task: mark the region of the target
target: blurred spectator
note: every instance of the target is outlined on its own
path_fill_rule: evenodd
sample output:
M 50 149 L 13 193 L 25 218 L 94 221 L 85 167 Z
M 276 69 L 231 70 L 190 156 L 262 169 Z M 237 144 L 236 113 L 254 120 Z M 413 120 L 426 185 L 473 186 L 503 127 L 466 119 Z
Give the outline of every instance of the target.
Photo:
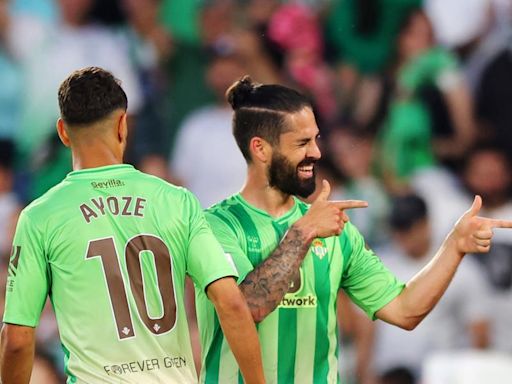
M 88 15 L 94 0 L 58 0 L 59 19 L 52 23 L 46 22 L 30 14 L 6 14 L 7 9 L 1 8 L 2 13 L 0 17 L 8 20 L 4 23 L 0 23 L 4 29 L 0 32 L 9 53 L 18 63 L 22 70 L 24 85 L 24 97 L 22 107 L 22 119 L 16 136 L 17 148 L 27 162 L 40 167 L 31 198 L 35 197 L 60 180 L 70 168 L 70 157 L 67 151 L 59 152 L 53 144 L 55 135 L 55 122 L 58 115 L 58 108 L 56 94 L 58 86 L 64 77 L 73 70 L 90 65 L 97 65 L 112 71 L 121 81 L 130 101 L 129 111 L 134 114 L 140 106 L 141 100 L 137 82 L 126 50 L 112 32 L 104 27 L 90 22 Z
M 464 173 L 464 178 L 469 194 L 468 201 L 473 194 L 481 194 L 484 204 L 480 213 L 492 218 L 503 217 L 512 217 L 512 190 L 511 165 L 506 153 L 497 147 L 485 146 L 474 149 L 468 157 Z M 489 312 L 492 322 L 492 337 L 491 344 L 494 349 L 508 353 L 512 353 L 512 330 L 510 326 L 512 319 L 512 239 L 502 231 L 495 230 L 493 244 L 487 257 L 482 257 L 478 255 L 473 256 L 478 262 L 492 290 L 491 303 L 493 311 Z
M 393 49 L 398 31 L 404 17 L 411 8 L 421 5 L 421 0 L 333 0 L 331 15 L 327 23 L 327 36 L 336 49 L 338 61 L 356 73 L 369 74 L 377 74 L 381 72 L 388 66 L 393 54 Z
M 142 96 L 142 104 L 138 114 L 132 122 L 135 128 L 131 139 L 132 147 L 131 160 L 136 163 L 139 170 L 167 179 L 167 164 L 166 159 L 169 149 L 169 145 L 166 141 L 168 125 L 168 116 L 165 95 L 167 91 L 167 78 L 161 65 L 171 57 L 174 47 L 173 40 L 170 34 L 161 23 L 158 16 L 162 0 L 120 0 L 120 6 L 127 19 L 127 24 L 123 31 L 130 54 L 131 60 L 139 82 Z
M 197 196 L 201 204 L 205 208 L 219 201 L 224 197 L 237 192 L 242 187 L 246 172 L 246 168 L 244 159 L 232 136 L 231 126 L 232 116 L 232 110 L 227 103 L 224 95 L 230 85 L 245 74 L 245 69 L 238 56 L 228 52 L 215 52 L 207 72 L 207 82 L 216 96 L 216 103 L 202 108 L 191 113 L 184 122 L 179 131 L 179 135 L 176 141 L 176 148 L 170 164 L 170 172 L 173 178 L 179 180 Z
M 370 246 L 375 247 L 384 243 L 389 239 L 389 232 L 387 222 L 389 207 L 388 198 L 381 182 L 372 175 L 372 161 L 374 153 L 374 143 L 373 136 L 368 132 L 353 126 L 348 122 L 339 125 L 330 131 L 326 141 L 328 148 L 327 153 L 336 169 L 343 175 L 344 181 L 336 188 L 332 189 L 331 198 L 335 200 L 352 199 L 360 199 L 370 202 L 369 207 L 364 210 L 352 210 L 349 214 L 351 220 L 364 236 Z
M 483 124 L 479 133 L 480 138 L 498 142 L 508 151 L 512 150 L 512 132 L 510 128 L 512 123 L 512 111 L 507 102 L 512 96 L 512 47 L 511 2 L 498 0 L 454 0 L 449 2 L 440 0 L 427 0 L 426 9 L 432 19 L 435 33 L 438 39 L 447 46 L 455 50 L 460 56 L 465 76 L 475 99 L 476 115 Z M 464 8 L 464 17 L 458 17 L 461 8 Z
M 345 113 L 350 113 L 358 124 L 364 126 L 378 124 L 374 120 L 380 118 L 379 111 L 382 99 L 387 97 L 389 85 L 383 84 L 380 77 L 388 68 L 395 53 L 395 40 L 404 18 L 412 7 L 418 7 L 422 0 L 333 0 L 332 9 L 326 22 L 326 37 L 329 57 L 335 62 L 339 87 L 337 91 L 341 109 Z
M 194 44 L 198 43 L 200 39 L 199 17 L 200 11 L 203 1 L 188 1 L 162 0 L 162 2 L 159 14 L 163 23 L 175 39 L 181 41 Z
M 437 159 L 451 161 L 460 159 L 472 143 L 475 132 L 472 110 L 472 103 L 459 71 L 457 62 L 454 56 L 442 48 L 434 45 L 431 27 L 428 19 L 423 11 L 416 9 L 407 17 L 398 37 L 398 59 L 395 80 L 395 90 L 381 134 L 380 160 L 384 178 L 392 189 L 400 188 L 416 170 L 435 165 Z M 449 121 L 454 131 L 448 132 L 446 124 L 441 124 L 441 129 L 436 130 L 436 124 L 428 105 L 422 97 L 422 92 L 429 88 L 439 91 L 447 108 Z
M 340 333 L 340 347 L 343 357 L 338 360 L 341 382 L 345 383 L 376 384 L 367 368 L 367 364 L 371 360 L 372 348 L 372 342 L 374 335 L 374 325 L 360 308 L 355 305 L 343 291 L 338 291 L 337 314 Z
M 440 244 L 449 232 L 457 220 L 465 211 L 472 201 L 468 201 L 461 198 L 461 192 L 463 188 L 461 181 L 458 175 L 443 167 L 437 166 L 418 170 L 410 179 L 410 190 L 421 197 L 426 203 L 428 208 L 431 225 L 432 237 L 435 244 Z
M 298 2 L 290 2 L 277 9 L 270 20 L 268 26 L 268 34 L 271 39 L 280 46 L 284 53 L 285 68 L 291 79 L 303 89 L 306 93 L 311 95 L 318 112 L 323 119 L 328 121 L 333 119 L 336 113 L 336 106 L 335 91 L 333 85 L 335 77 L 334 73 L 323 59 L 324 44 L 322 31 L 316 15 L 310 8 Z
M 13 184 L 14 146 L 12 142 L 0 139 L 0 261 L 6 262 L 11 252 L 11 246 L 17 218 L 21 210 L 21 205 L 16 196 L 13 190 Z
M 488 298 L 485 281 L 473 259 L 467 259 L 462 263 L 443 297 L 426 319 L 411 333 L 402 330 L 382 322 L 375 323 L 375 343 L 373 367 L 377 375 L 398 367 L 406 368 L 418 378 L 423 360 L 434 351 L 467 348 L 486 348 L 489 342 L 488 327 L 489 317 L 487 303 Z M 390 222 L 393 233 L 393 244 L 376 251 L 386 265 L 399 279 L 406 281 L 414 276 L 422 267 L 428 263 L 437 245 L 432 243 L 430 222 L 425 201 L 414 195 L 407 195 L 393 199 L 390 217 Z
M 0 88 L 0 139 L 14 142 L 16 130 L 20 123 L 21 114 L 21 103 L 23 87 L 20 70 L 13 61 L 0 46 L 0 83 L 3 85 Z M 0 4 L 0 8 L 4 5 Z
M 268 40 L 265 33 L 266 27 L 257 23 L 265 23 L 263 19 L 270 16 L 267 12 L 269 8 L 253 8 L 252 3 L 265 3 L 265 0 L 251 1 L 245 5 L 233 0 L 213 0 L 204 2 L 198 2 L 197 7 L 194 11 L 197 15 L 198 39 L 181 39 L 173 35 L 174 49 L 171 58 L 166 65 L 167 74 L 169 79 L 167 101 L 169 105 L 169 121 L 167 133 L 165 140 L 171 152 L 175 150 L 175 140 L 184 119 L 194 110 L 214 102 L 217 97 L 206 83 L 205 73 L 209 62 L 208 54 L 212 49 L 218 52 L 235 52 L 244 63 L 247 71 L 256 81 L 281 83 L 280 76 L 271 57 L 268 53 Z M 261 13 L 256 12 L 250 13 L 250 9 L 258 9 Z
M 215 98 L 206 83 L 205 76 L 208 60 L 208 54 L 204 48 L 212 41 L 223 35 L 225 28 L 230 29 L 234 16 L 234 7 L 231 1 L 215 0 L 204 3 L 192 1 L 182 2 L 170 0 L 163 3 L 162 8 L 165 13 L 163 20 L 165 27 L 171 30 L 179 30 L 183 32 L 173 36 L 174 47 L 171 57 L 164 65 L 168 80 L 167 94 L 165 98 L 168 105 L 168 127 L 164 139 L 167 153 L 174 151 L 177 134 L 186 116 L 196 109 L 214 102 Z M 182 29 L 178 29 L 176 22 L 183 23 Z M 176 18 L 180 15 L 184 16 L 180 22 Z M 173 13 L 177 8 L 179 9 L 177 13 Z

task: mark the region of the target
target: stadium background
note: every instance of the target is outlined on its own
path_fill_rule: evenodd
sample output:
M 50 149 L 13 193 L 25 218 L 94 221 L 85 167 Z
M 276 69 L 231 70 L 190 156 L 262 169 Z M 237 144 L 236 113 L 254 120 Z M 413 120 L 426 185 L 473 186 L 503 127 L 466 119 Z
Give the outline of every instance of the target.
M 230 134 L 231 112 L 222 97 L 227 86 L 245 73 L 262 83 L 281 83 L 300 89 L 312 98 L 321 132 L 322 159 L 318 165 L 318 177 L 327 178 L 333 187 L 332 198 L 367 199 L 371 208 L 352 213 L 352 219 L 385 263 L 393 264 L 393 251 L 404 253 L 404 236 L 415 242 L 406 225 L 413 225 L 418 210 L 397 197 L 416 195 L 426 202 L 432 238 L 426 248 L 435 248 L 477 192 L 483 196 L 485 216 L 512 218 L 510 159 L 512 150 L 512 1 L 504 0 L 95 0 L 0 0 L 0 285 L 4 290 L 12 236 L 19 210 L 61 180 L 70 170 L 70 154 L 59 142 L 54 129 L 58 111 L 56 92 L 59 83 L 73 69 L 96 64 L 110 70 L 121 79 L 129 98 L 130 140 L 127 161 L 146 171 L 192 189 L 205 207 L 239 190 L 245 176 L 245 164 Z M 440 372 L 446 369 L 431 356 L 444 350 L 460 350 L 459 356 L 481 362 L 484 357 L 463 354 L 470 347 L 492 357 L 486 362 L 499 371 L 512 352 L 512 332 L 508 329 L 512 319 L 512 237 L 497 231 L 494 249 L 485 257 L 468 256 L 472 272 L 461 272 L 454 290 L 425 327 L 411 333 L 399 333 L 361 319 L 361 314 L 341 296 L 342 347 L 340 368 L 345 382 L 373 384 L 399 362 L 419 377 L 427 362 Z M 34 383 L 62 382 L 62 359 L 54 317 L 47 307 L 38 330 L 38 346 Z M 412 382 L 402 370 L 396 370 L 380 383 Z M 426 260 L 419 256 L 410 262 L 416 271 Z M 190 323 L 195 323 L 191 301 Z

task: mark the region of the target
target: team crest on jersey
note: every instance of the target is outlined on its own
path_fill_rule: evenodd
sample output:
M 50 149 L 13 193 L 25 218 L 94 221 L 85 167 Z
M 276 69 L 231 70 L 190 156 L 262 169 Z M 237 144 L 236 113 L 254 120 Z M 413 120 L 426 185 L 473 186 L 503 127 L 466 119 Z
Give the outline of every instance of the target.
M 324 244 L 322 240 L 318 239 L 315 239 L 311 245 L 311 249 L 312 253 L 316 255 L 319 259 L 322 259 L 327 253 L 327 249 Z

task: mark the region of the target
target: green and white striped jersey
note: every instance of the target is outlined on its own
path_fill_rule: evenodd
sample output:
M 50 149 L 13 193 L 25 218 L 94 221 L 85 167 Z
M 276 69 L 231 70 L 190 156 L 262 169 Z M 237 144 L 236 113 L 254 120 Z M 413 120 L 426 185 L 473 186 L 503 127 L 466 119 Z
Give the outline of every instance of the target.
M 399 294 L 404 286 L 384 266 L 371 250 L 367 249 L 363 238 L 354 226 L 348 222 L 340 236 L 314 240 L 300 268 L 300 278 L 292 283 L 288 292 L 275 310 L 257 325 L 262 351 L 265 374 L 268 383 L 288 384 L 293 383 L 335 383 L 339 381 L 337 360 L 338 350 L 336 304 L 338 289 L 344 289 L 354 302 L 372 318 L 376 312 Z M 310 206 L 296 199 L 292 209 L 281 217 L 275 218 L 246 202 L 241 195 L 237 194 L 206 210 L 206 217 L 225 252 L 231 256 L 239 274 L 239 282 L 274 251 L 290 226 L 307 212 Z M 235 360 L 224 338 L 212 305 L 201 290 L 196 290 L 196 301 L 203 355 L 203 364 L 200 381 L 206 383 L 241 383 L 241 376 Z

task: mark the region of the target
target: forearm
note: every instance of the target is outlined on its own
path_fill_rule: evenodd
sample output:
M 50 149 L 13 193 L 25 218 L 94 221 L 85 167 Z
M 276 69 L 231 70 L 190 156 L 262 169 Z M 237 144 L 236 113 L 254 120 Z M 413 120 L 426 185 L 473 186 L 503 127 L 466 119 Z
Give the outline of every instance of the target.
M 234 280 L 230 282 L 224 279 L 216 287 L 218 293 L 213 293 L 209 295 L 216 309 L 220 324 L 226 339 L 236 359 L 242 374 L 246 383 L 264 383 L 263 367 L 261 357 L 260 345 L 255 325 L 250 312 L 240 291 L 236 286 Z M 220 290 L 217 288 L 221 286 Z
M 244 295 L 253 317 L 256 322 L 263 320 L 267 315 L 275 309 L 289 289 L 291 282 L 298 272 L 301 264 L 309 249 L 313 236 L 306 229 L 301 227 L 300 224 L 294 224 L 289 230 L 275 251 L 262 263 L 249 273 L 240 285 L 240 289 Z
M 409 330 L 414 329 L 433 308 L 442 296 L 450 283 L 464 255 L 458 251 L 453 239 L 449 235 L 432 260 L 413 277 L 407 282 L 406 286 L 399 296 L 383 308 L 377 312 L 377 317 L 387 322 Z
M 464 86 L 461 85 L 449 91 L 444 93 L 454 127 L 454 134 L 452 138 L 440 142 L 439 150 L 445 153 L 439 153 L 448 157 L 460 156 L 470 147 L 474 140 L 476 133 L 476 128 L 474 120 L 474 115 L 470 97 L 468 92 Z
M 35 339 L 29 330 L 23 330 L 27 327 L 22 327 L 7 325 L 2 329 L 0 362 L 1 380 L 2 384 L 22 384 L 29 383 L 33 363 L 35 348 Z M 19 338 L 17 336 L 13 337 L 8 335 L 9 331 L 6 327 L 15 327 L 17 333 L 20 329 L 24 333 L 23 338 L 24 342 L 18 342 Z M 26 334 L 29 339 L 24 339 Z

